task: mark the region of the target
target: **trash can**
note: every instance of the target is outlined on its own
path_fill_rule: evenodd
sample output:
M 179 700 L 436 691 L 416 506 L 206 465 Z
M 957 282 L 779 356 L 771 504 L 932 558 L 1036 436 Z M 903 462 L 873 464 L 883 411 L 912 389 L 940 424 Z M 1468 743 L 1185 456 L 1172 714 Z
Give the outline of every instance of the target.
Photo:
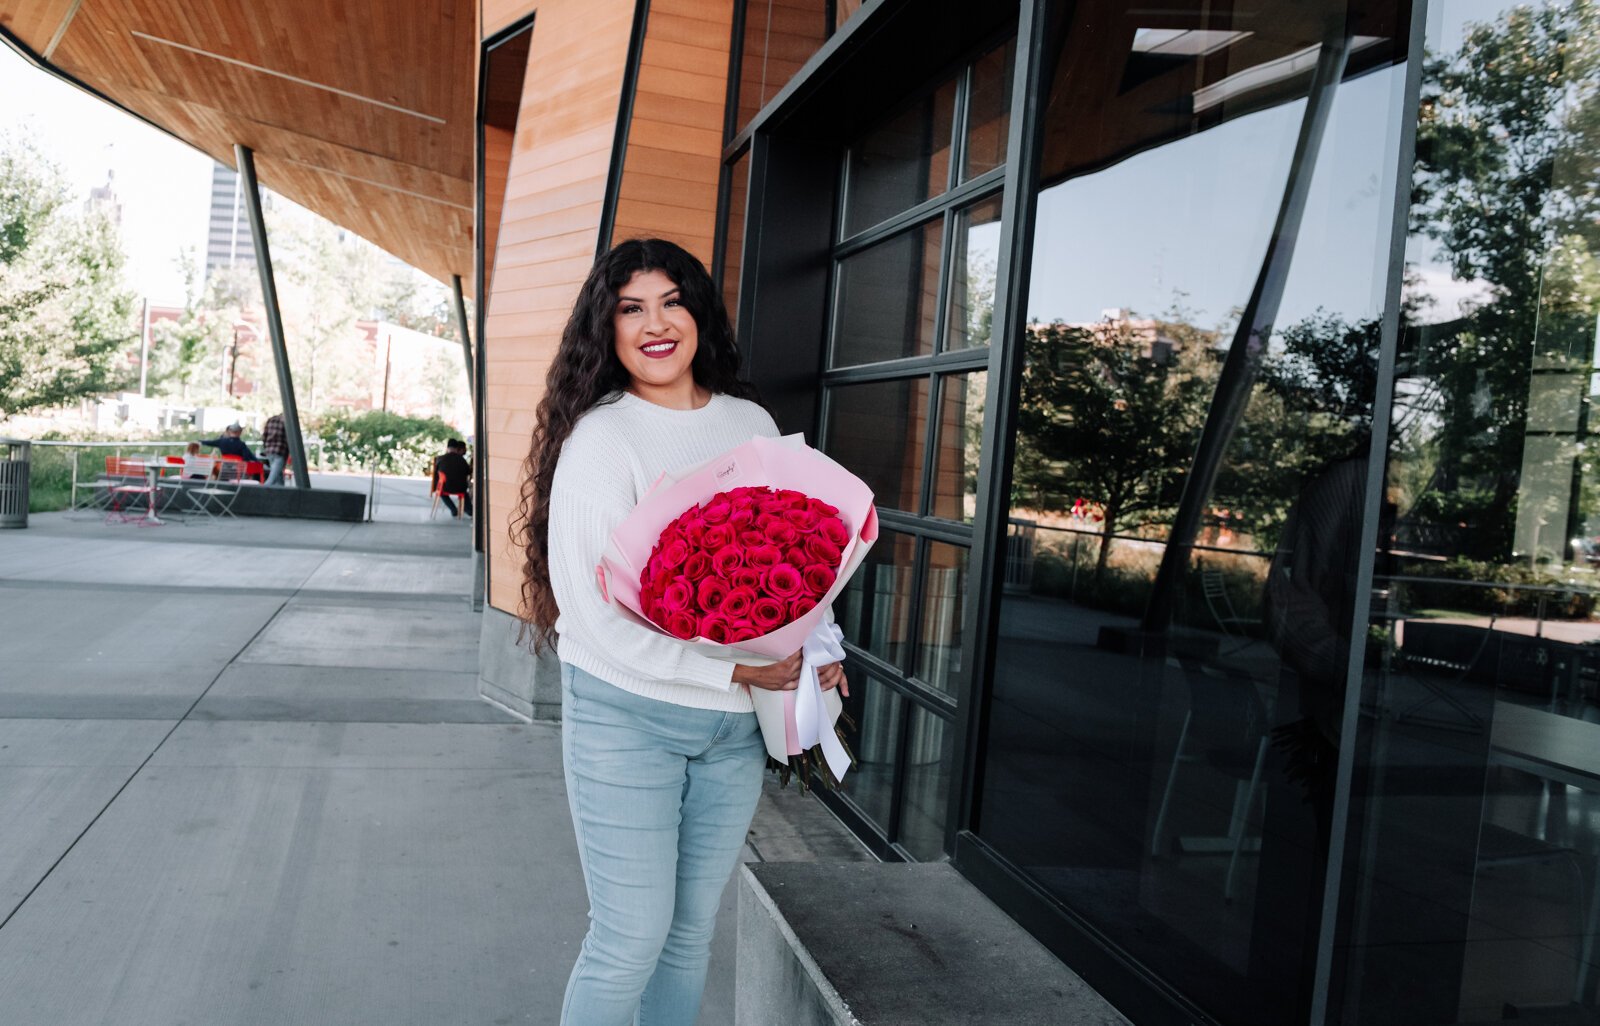
M 27 526 L 29 506 L 29 481 L 31 449 L 31 441 L 0 438 L 0 452 L 4 452 L 6 458 L 0 460 L 0 528 L 23 528 Z

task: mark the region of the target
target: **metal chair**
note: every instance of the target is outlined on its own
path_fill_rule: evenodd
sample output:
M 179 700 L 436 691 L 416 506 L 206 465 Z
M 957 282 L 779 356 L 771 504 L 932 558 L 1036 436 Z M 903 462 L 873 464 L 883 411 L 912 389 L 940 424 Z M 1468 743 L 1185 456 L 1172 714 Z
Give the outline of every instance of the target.
M 235 459 L 218 459 L 215 464 L 215 478 L 185 489 L 185 493 L 194 509 L 212 519 L 235 516 L 232 509 L 244 480 L 244 461 Z
M 1203 596 L 1209 612 L 1221 632 L 1230 642 L 1229 646 L 1219 651 L 1219 655 L 1229 654 L 1245 648 L 1255 640 L 1253 630 L 1261 628 L 1262 620 L 1240 616 L 1235 610 L 1227 591 L 1225 578 L 1219 570 L 1201 569 L 1200 576 Z
M 154 488 L 150 485 L 146 466 L 147 456 L 124 458 L 112 456 L 105 458 L 105 473 L 107 497 L 105 522 L 132 522 L 147 518 L 148 507 L 153 507 L 156 501 Z M 134 517 L 129 512 L 141 495 L 146 499 L 147 511 Z

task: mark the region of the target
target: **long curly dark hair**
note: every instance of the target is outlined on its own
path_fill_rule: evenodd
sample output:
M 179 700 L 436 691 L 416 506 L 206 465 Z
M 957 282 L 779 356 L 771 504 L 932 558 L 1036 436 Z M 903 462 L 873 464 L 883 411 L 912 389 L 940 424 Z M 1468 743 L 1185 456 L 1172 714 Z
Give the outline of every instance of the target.
M 618 244 L 597 261 L 583 285 L 550 368 L 525 464 L 519 504 L 511 524 L 513 542 L 525 551 L 520 611 L 523 639 L 531 638 L 534 652 L 551 642 L 559 610 L 550 586 L 548 536 L 551 486 L 559 453 L 580 417 L 595 406 L 615 400 L 632 380 L 615 353 L 613 322 L 619 290 L 640 272 L 661 271 L 678 286 L 680 299 L 697 324 L 698 346 L 690 367 L 696 384 L 710 391 L 758 401 L 754 388 L 739 378 L 740 357 L 721 293 L 700 261 L 675 243 L 659 239 L 631 239 Z

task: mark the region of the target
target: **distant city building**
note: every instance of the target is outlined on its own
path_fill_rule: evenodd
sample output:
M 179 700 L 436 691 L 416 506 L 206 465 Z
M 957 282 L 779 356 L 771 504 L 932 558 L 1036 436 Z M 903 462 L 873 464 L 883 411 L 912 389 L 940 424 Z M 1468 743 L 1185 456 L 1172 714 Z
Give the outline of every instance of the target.
M 122 208 L 114 188 L 114 170 L 108 170 L 106 182 L 103 186 L 93 187 L 89 190 L 89 195 L 83 206 L 86 213 L 102 212 L 113 224 L 120 225 Z
M 217 162 L 213 168 L 204 275 L 208 280 L 215 269 L 242 264 L 254 269 L 255 259 L 247 213 L 242 192 L 242 184 L 236 171 Z

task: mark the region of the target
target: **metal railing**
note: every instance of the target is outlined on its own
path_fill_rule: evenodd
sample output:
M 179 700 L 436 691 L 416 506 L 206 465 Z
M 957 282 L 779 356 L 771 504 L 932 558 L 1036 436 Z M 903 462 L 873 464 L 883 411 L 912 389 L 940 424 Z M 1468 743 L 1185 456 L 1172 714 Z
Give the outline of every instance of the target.
M 121 459 L 124 452 L 135 453 L 154 452 L 169 449 L 185 449 L 193 439 L 169 441 L 107 441 L 38 440 L 31 443 L 34 447 L 52 448 L 58 450 L 72 450 L 69 460 L 72 474 L 68 509 L 79 509 L 78 496 L 79 489 L 88 489 L 92 494 L 99 471 L 96 467 L 96 476 L 86 481 L 80 479 L 79 450 L 90 451 L 101 450 L 106 455 Z M 313 468 L 320 463 L 322 442 L 316 438 L 306 438 L 307 449 L 316 449 L 316 456 L 307 456 Z M 260 441 L 247 442 L 254 449 L 260 446 Z

